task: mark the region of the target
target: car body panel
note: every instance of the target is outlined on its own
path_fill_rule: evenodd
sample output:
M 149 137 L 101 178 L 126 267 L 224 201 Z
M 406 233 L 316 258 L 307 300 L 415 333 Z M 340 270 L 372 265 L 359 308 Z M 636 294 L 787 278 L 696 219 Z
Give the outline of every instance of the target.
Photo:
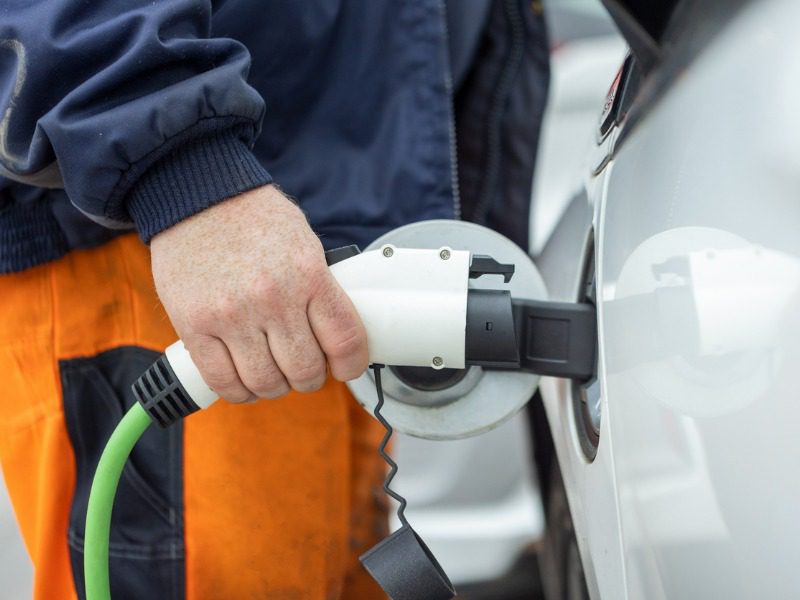
M 579 427 L 573 407 L 573 387 L 569 381 L 550 377 L 541 379 L 540 388 L 551 431 L 583 562 L 587 586 L 592 597 L 622 598 L 625 594 L 624 560 L 617 501 L 611 441 L 607 432 L 610 424 L 604 390 L 605 383 L 601 377 L 601 401 L 604 405 L 600 427 L 600 442 L 595 458 L 590 461 L 584 453 L 579 438 Z M 580 219 L 571 232 L 559 231 L 559 235 L 566 236 L 569 232 L 573 246 L 585 240 L 588 227 L 579 228 Z M 557 300 L 576 300 L 579 266 L 565 264 L 564 267 L 574 273 L 572 289 L 568 297 L 556 297 Z M 589 196 L 593 196 L 593 187 L 604 187 L 610 168 L 590 182 Z M 587 204 L 582 208 L 590 215 L 591 222 L 599 223 L 601 203 L 592 207 Z M 596 253 L 602 252 L 602 240 L 594 239 Z M 548 262 L 550 252 L 546 248 L 540 260 Z M 599 337 L 602 345 L 602 322 L 598 321 Z M 603 373 L 601 349 L 598 372 Z M 586 202 L 586 197 L 580 198 L 576 202 Z M 547 271 L 542 270 L 548 284 Z
M 793 374 L 797 359 L 799 274 L 800 176 L 797 109 L 800 97 L 796 68 L 800 58 L 800 45 L 795 26 L 800 15 L 796 2 L 765 2 L 744 12 L 700 57 L 619 151 L 605 197 L 600 307 L 637 294 L 652 294 L 662 287 L 689 285 L 694 303 L 693 319 L 666 314 L 628 316 L 626 324 L 602 319 L 606 344 L 627 344 L 619 338 L 638 328 L 648 329 L 660 339 L 634 359 L 626 351 L 606 360 L 606 384 L 626 560 L 629 598 L 788 597 L 800 591 L 800 572 L 792 566 L 792 549 L 800 534 L 795 500 L 800 494 L 800 479 L 790 476 L 796 469 L 796 425 L 800 419 Z M 668 266 L 656 275 L 659 266 L 689 264 L 688 272 Z
M 800 133 L 799 4 L 786 0 L 764 0 L 744 7 L 682 72 L 631 131 L 594 149 L 592 161 L 605 167 L 588 175 L 587 195 L 593 208 L 596 246 L 602 418 L 597 456 L 590 463 L 577 440 L 578 429 L 567 383 L 545 379 L 541 387 L 568 496 L 590 593 L 593 598 L 795 598 L 800 590 L 800 571 L 792 565 L 800 529 L 795 498 L 800 497 L 800 479 L 794 476 L 798 457 L 796 367 L 800 362 L 800 234 Z

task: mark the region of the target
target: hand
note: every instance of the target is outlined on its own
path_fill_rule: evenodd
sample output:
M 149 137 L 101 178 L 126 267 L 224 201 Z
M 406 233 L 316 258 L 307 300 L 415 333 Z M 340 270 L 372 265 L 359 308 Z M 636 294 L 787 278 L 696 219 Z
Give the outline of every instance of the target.
M 156 235 L 151 242 L 152 269 L 157 292 L 174 326 L 207 384 L 228 401 L 239 402 L 283 396 L 292 388 L 301 392 L 316 391 L 326 380 L 326 359 L 336 380 L 347 380 L 359 376 L 369 364 L 365 329 L 350 300 L 327 269 L 322 246 L 300 210 L 274 186 L 268 185 L 226 200 Z

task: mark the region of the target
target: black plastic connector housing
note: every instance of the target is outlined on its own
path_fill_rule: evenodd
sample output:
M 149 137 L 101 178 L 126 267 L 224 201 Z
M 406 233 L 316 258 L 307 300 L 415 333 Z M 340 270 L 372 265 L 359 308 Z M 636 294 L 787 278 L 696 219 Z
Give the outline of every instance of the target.
M 597 328 L 595 307 L 589 303 L 567 303 L 532 301 L 514 301 L 513 308 L 516 333 L 520 355 L 520 369 L 542 375 L 584 380 L 590 379 L 594 375 L 596 368 Z
M 358 246 L 354 244 L 346 246 L 340 247 L 325 251 L 325 257 L 327 265 L 330 266 L 343 261 L 359 254 L 360 250 Z
M 544 301 L 512 300 L 509 291 L 470 289 L 468 293 L 465 350 L 466 364 L 496 369 L 517 369 L 541 375 L 584 380 L 590 379 L 595 373 L 597 337 L 595 307 L 589 303 L 564 303 Z
M 519 362 L 516 332 L 510 292 L 505 290 L 469 289 L 467 299 L 466 334 L 465 339 L 465 360 L 467 365 L 476 365 L 491 368 L 518 368 Z
M 167 427 L 200 409 L 180 382 L 171 367 L 165 355 L 161 355 L 132 385 L 132 391 L 135 397 L 156 424 L 163 428 Z

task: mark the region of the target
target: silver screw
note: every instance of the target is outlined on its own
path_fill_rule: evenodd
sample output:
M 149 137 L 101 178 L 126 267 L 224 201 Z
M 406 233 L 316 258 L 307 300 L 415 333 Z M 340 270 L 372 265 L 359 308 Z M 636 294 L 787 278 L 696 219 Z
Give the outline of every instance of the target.
M 443 260 L 447 260 L 450 258 L 451 254 L 450 250 L 446 249 L 442 249 L 439 254 L 440 258 Z
M 434 358 L 433 356 L 432 362 L 433 366 L 437 367 L 441 367 L 444 363 L 443 359 L 439 356 L 435 356 Z
M 390 247 L 388 246 L 383 249 L 383 255 L 388 258 L 389 257 L 393 256 L 393 249 Z

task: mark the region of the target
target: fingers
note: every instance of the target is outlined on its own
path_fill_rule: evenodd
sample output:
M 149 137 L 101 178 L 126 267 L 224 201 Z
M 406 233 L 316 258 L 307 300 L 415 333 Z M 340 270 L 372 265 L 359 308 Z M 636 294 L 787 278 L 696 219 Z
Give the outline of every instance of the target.
M 252 401 L 256 398 L 279 398 L 293 389 L 299 392 L 314 392 L 324 385 L 326 377 L 326 357 L 335 378 L 345 380 L 356 378 L 366 369 L 368 360 L 365 330 L 349 298 L 331 277 L 331 283 L 310 302 L 306 313 L 299 307 L 279 314 L 274 312 L 262 329 L 253 327 L 221 328 L 235 333 L 221 338 L 209 335 L 197 334 L 184 340 L 207 385 L 228 400 L 236 403 Z
M 274 399 L 287 394 L 290 390 L 289 384 L 273 358 L 268 342 L 266 334 L 258 329 L 249 329 L 225 339 L 229 351 L 240 380 L 247 389 L 258 398 Z
M 191 312 L 189 327 L 194 330 L 184 341 L 204 379 L 210 387 L 231 402 L 245 402 L 260 398 L 279 398 L 293 389 L 299 392 L 312 392 L 320 389 L 326 381 L 326 359 L 335 378 L 342 381 L 358 377 L 368 366 L 367 338 L 364 327 L 350 299 L 327 271 L 310 286 L 308 302 L 269 286 L 260 289 L 261 301 L 257 302 L 257 311 L 232 310 L 238 306 L 228 300 L 220 307 Z
M 329 281 L 326 288 L 312 298 L 308 307 L 308 320 L 315 336 L 330 365 L 332 374 L 337 380 L 345 381 L 359 377 L 368 366 L 368 353 L 366 331 L 351 301 L 332 276 L 328 276 Z
M 325 357 L 312 331 L 305 313 L 301 311 L 296 311 L 271 320 L 268 326 L 268 335 L 269 343 L 275 362 L 293 389 L 300 392 L 310 392 L 318 390 L 324 385 L 326 377 L 326 366 Z
M 200 373 L 208 386 L 228 401 L 240 403 L 254 400 L 255 396 L 244 384 L 239 376 L 226 346 L 220 339 L 209 335 L 197 334 L 184 339 L 184 343 Z

